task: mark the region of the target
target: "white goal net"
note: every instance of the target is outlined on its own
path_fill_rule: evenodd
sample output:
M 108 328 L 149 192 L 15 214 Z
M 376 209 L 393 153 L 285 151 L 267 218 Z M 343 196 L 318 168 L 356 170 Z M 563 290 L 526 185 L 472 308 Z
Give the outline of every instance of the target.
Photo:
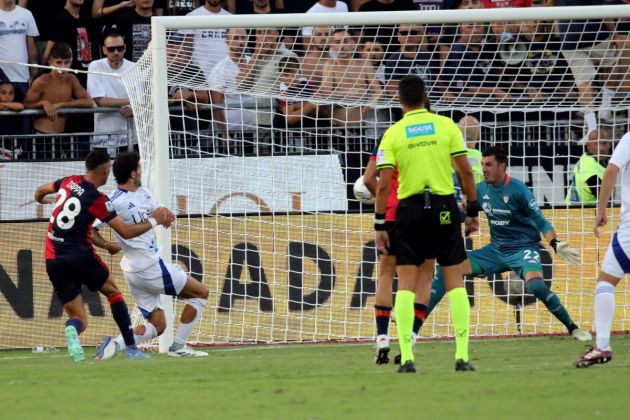
M 360 176 L 382 132 L 402 115 L 396 101 L 397 82 L 406 74 L 419 74 L 427 85 L 432 109 L 455 119 L 473 115 L 480 121 L 481 135 L 468 146 L 477 149 L 499 144 L 510 152 L 510 174 L 526 182 L 560 235 L 583 252 L 583 264 L 572 268 L 548 254 L 543 254 L 545 276 L 579 325 L 591 329 L 594 284 L 601 257 L 615 223 L 616 208 L 606 234 L 597 242 L 591 231 L 594 209 L 586 196 L 570 198 L 574 167 L 587 148 L 582 144 L 592 130 L 600 129 L 600 155 L 628 130 L 628 51 L 626 47 L 628 7 L 590 9 L 568 8 L 562 16 L 553 8 L 477 11 L 257 17 L 237 16 L 218 19 L 157 19 L 152 49 L 125 78 L 132 99 L 149 186 L 180 213 L 172 235 L 172 256 L 210 289 L 210 303 L 197 332 L 196 341 L 207 344 L 370 339 L 375 334 L 373 311 L 377 261 L 373 240 L 372 208 L 356 202 L 351 192 L 352 183 Z M 473 302 L 471 333 L 480 336 L 562 333 L 564 327 L 533 298 L 514 287 L 515 279 L 506 274 L 487 279 L 469 279 L 467 286 Z M 439 306 L 421 333 L 426 337 L 450 336 L 447 302 Z M 614 330 L 628 330 L 628 290 L 621 285 Z M 486 226 L 469 246 L 478 247 L 489 241 Z

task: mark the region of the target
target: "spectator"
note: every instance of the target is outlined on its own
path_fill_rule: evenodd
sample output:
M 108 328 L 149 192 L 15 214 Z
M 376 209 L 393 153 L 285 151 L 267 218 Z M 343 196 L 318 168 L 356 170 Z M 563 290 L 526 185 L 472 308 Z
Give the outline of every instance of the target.
M 503 57 L 505 79 L 510 86 L 510 93 L 520 96 L 524 94 L 526 96 L 525 100 L 540 103 L 551 98 L 562 99 L 569 97 L 572 92 L 574 82 L 566 62 L 560 52 L 561 44 L 557 36 L 552 33 L 551 22 L 523 21 L 520 25 L 520 34 L 511 42 L 502 46 L 500 53 Z
M 331 28 L 326 26 L 319 26 L 314 28 L 313 32 L 313 36 L 302 59 L 302 71 L 303 75 L 308 81 L 309 85 L 315 89 L 319 88 L 323 79 L 323 67 L 330 58 L 329 42 L 331 33 Z
M 124 58 L 125 50 L 124 37 L 120 34 L 112 31 L 104 38 L 102 50 L 106 58 L 93 61 L 88 69 L 87 91 L 99 107 L 118 107 L 119 111 L 115 113 L 94 113 L 94 128 L 95 134 L 91 140 L 91 149 L 100 148 L 107 148 L 110 155 L 115 156 L 119 152 L 125 150 L 128 144 L 127 127 L 127 119 L 133 117 L 127 92 L 121 79 L 103 74 L 121 74 L 134 65 Z M 126 134 L 102 135 L 97 134 L 122 133 Z
M 630 73 L 630 17 L 625 16 L 617 19 L 611 19 L 606 23 L 613 33 L 613 41 L 611 45 L 615 52 L 615 61 L 609 70 L 604 82 L 604 86 L 602 90 L 602 107 L 599 113 L 600 118 L 606 120 L 611 120 L 613 117 L 613 99 L 617 93 L 621 97 L 626 97 L 630 91 L 630 79 L 628 76 Z M 609 0 L 606 4 L 613 5 L 617 5 L 630 4 L 630 0 Z
M 237 14 L 256 14 L 261 15 L 283 13 L 283 10 L 275 7 L 270 0 L 243 0 L 242 3 L 247 3 L 248 7 L 243 11 L 238 11 L 238 7 L 237 8 Z M 255 28 L 247 28 L 248 38 L 248 43 L 247 48 L 251 51 L 253 51 L 255 47 Z M 286 28 L 283 31 L 283 36 L 294 38 L 297 32 L 294 29 Z M 287 40 L 282 40 L 292 46 L 295 39 Z M 236 2 L 238 6 L 240 2 Z
M 37 63 L 44 63 L 44 52 L 46 48 L 47 42 L 50 38 L 50 34 L 55 21 L 50 16 L 56 16 L 65 6 L 66 0 L 19 0 L 18 5 L 28 9 L 32 14 L 40 35 L 35 38 L 35 43 L 38 55 Z
M 177 15 L 178 16 L 182 15 L 186 15 L 191 12 L 195 9 L 199 7 L 204 0 L 172 0 L 171 4 L 173 5 L 171 10 L 173 15 Z
M 251 87 L 251 91 L 261 96 L 272 96 L 278 94 L 279 90 L 279 74 L 278 63 L 284 57 L 290 56 L 297 57 L 297 55 L 286 48 L 283 44 L 279 42 L 279 33 L 277 29 L 273 28 L 256 28 L 256 47 L 251 60 L 247 66 L 242 87 L 249 89 Z M 271 114 L 269 111 L 261 109 L 257 117 L 259 125 L 270 126 L 272 121 Z M 258 102 L 264 108 L 273 108 L 273 103 L 271 99 Z
M 246 76 L 247 66 L 252 60 L 251 56 L 246 54 L 247 34 L 245 30 L 240 28 L 233 28 L 228 31 L 227 40 L 229 51 L 228 56 L 218 63 L 208 80 L 211 90 L 211 102 L 219 107 L 214 112 L 217 128 L 224 136 L 230 148 L 228 131 L 250 131 L 255 129 L 257 124 L 256 113 L 252 108 L 255 103 L 255 99 L 249 96 L 239 94 L 235 92 Z
M 16 5 L 15 0 L 3 0 L 0 4 L 0 60 L 15 61 L 21 63 L 38 63 L 38 56 L 34 38 L 39 35 L 35 21 L 31 12 L 24 8 Z M 23 100 L 28 89 L 29 76 L 29 68 L 24 65 L 4 63 L 0 62 L 0 68 L 14 85 L 16 98 L 18 102 Z
M 425 40 L 425 31 L 423 25 L 413 25 L 403 24 L 398 26 L 397 31 L 398 42 L 400 46 L 400 50 L 392 54 L 387 61 L 385 67 L 385 75 L 387 91 L 392 95 L 396 95 L 398 88 L 398 82 L 405 76 L 411 74 L 417 75 L 423 79 L 427 91 L 431 97 L 434 96 L 434 90 L 436 79 L 437 68 L 434 62 L 432 53 L 426 48 Z
M 476 7 L 469 7 L 472 9 L 479 9 L 484 6 L 481 5 L 481 0 L 411 0 L 416 10 L 440 10 L 463 9 L 468 9 L 470 4 L 474 4 Z M 466 3 L 466 7 L 459 7 L 462 3 Z
M 484 8 L 484 6 L 482 0 L 454 0 L 452 9 L 479 9 Z M 422 0 L 414 0 L 414 2 L 418 3 L 422 2 Z
M 204 71 L 207 77 L 212 71 L 216 64 L 228 55 L 228 48 L 225 41 L 227 30 L 220 28 L 215 29 L 197 30 L 183 30 L 179 32 L 185 34 L 184 45 L 186 46 L 193 45 L 193 63 Z M 230 13 L 221 7 L 222 0 L 206 0 L 204 4 L 200 7 L 187 14 L 187 16 L 208 16 L 217 17 L 223 15 L 230 15 Z
M 326 64 L 324 72 L 324 78 L 320 92 L 327 99 L 336 103 L 333 107 L 333 124 L 338 125 L 358 124 L 364 117 L 369 110 L 370 106 L 353 105 L 359 101 L 367 101 L 373 103 L 379 96 L 382 89 L 380 84 L 376 79 L 374 71 L 363 59 L 356 57 L 357 45 L 354 36 L 348 30 L 342 29 L 333 33 L 331 48 L 335 54 L 335 59 Z
M 615 61 L 614 51 L 611 47 L 611 33 L 602 20 L 592 19 L 584 21 L 577 20 L 565 21 L 560 21 L 558 26 L 562 44 L 562 53 L 574 77 L 580 96 L 579 101 L 581 106 L 586 107 L 592 106 L 594 100 L 597 95 L 593 87 L 593 83 L 598 74 L 604 75 L 598 71 L 600 67 L 612 67 Z M 605 4 L 605 0 L 555 0 L 556 6 L 570 6 L 601 5 Z M 587 134 L 597 128 L 597 121 L 594 111 L 588 111 L 584 113 Z
M 191 86 L 206 86 L 207 82 L 203 70 L 191 63 L 190 58 L 181 52 L 182 36 L 177 36 L 171 37 L 167 45 L 167 65 L 169 69 L 169 83 L 168 90 L 170 110 L 170 127 L 172 131 L 182 135 L 187 148 L 197 150 L 201 147 L 205 149 L 209 145 L 200 135 L 200 131 L 206 129 L 211 118 L 209 111 L 199 110 L 200 106 L 209 103 L 209 94 L 207 89 L 191 89 Z M 173 110 L 172 107 L 179 107 Z
M 30 109 L 42 108 L 46 115 L 34 118 L 33 127 L 37 134 L 58 134 L 64 132 L 66 116 L 58 113 L 58 109 L 65 108 L 93 108 L 93 102 L 86 90 L 81 85 L 77 77 L 69 72 L 54 70 L 49 73 L 42 75 L 33 82 L 26 96 L 24 103 L 25 108 Z M 70 69 L 73 61 L 72 50 L 68 44 L 61 42 L 53 44 L 49 51 L 49 64 L 55 67 Z M 54 144 L 46 144 L 45 140 L 38 138 L 36 142 L 36 146 L 43 145 L 44 154 L 35 156 L 47 158 L 57 157 L 53 154 Z M 60 144 L 61 156 L 69 157 L 70 144 Z
M 332 0 L 320 0 L 309 9 L 305 13 L 346 13 L 349 11 L 346 3 L 342 1 Z M 302 35 L 305 39 L 305 43 L 309 43 L 313 33 L 313 27 L 304 27 L 302 30 Z
M 138 1 L 134 0 L 93 0 L 91 10 L 91 17 L 95 20 L 99 22 L 101 35 L 104 35 L 107 30 L 132 9 L 137 6 Z M 167 0 L 155 0 L 155 1 L 152 7 L 154 16 L 162 16 L 165 14 L 169 1 Z M 183 2 L 175 0 L 175 3 L 178 4 Z M 188 3 L 193 3 L 189 0 Z
M 449 92 L 458 96 L 491 97 L 502 102 L 507 101 L 513 101 L 512 96 L 504 90 L 497 87 L 498 78 L 493 72 L 492 61 L 494 57 L 482 51 L 485 29 L 484 25 L 473 23 L 464 23 L 459 25 L 459 36 L 448 57 L 444 70 L 449 81 L 447 88 Z
M 23 143 L 14 140 L 15 138 L 8 138 L 4 137 L 22 133 L 20 117 L 10 116 L 0 116 L 0 160 L 7 159 L 16 159 L 22 154 L 23 148 Z M 15 91 L 12 83 L 3 79 L 0 73 L 0 111 L 13 111 L 18 112 L 24 109 L 23 104 L 15 101 Z
M 501 8 L 508 7 L 512 8 L 523 7 L 532 7 L 532 0 L 482 0 L 483 8 Z
M 363 38 L 372 39 L 380 43 L 388 54 L 392 52 L 396 49 L 396 44 L 394 41 L 395 25 L 381 25 L 373 27 L 366 27 L 363 32 Z M 359 12 L 376 12 L 393 11 L 414 10 L 415 8 L 412 0 L 370 0 L 359 7 Z
M 283 1 L 265 0 L 235 0 L 235 8 L 231 9 L 229 5 L 232 0 L 228 2 L 228 9 L 231 13 L 238 14 L 264 14 L 283 13 L 283 7 L 278 5 Z
M 306 100 L 313 96 L 315 92 L 313 88 L 308 83 L 307 79 L 300 74 L 300 62 L 296 57 L 288 56 L 281 59 L 278 64 L 280 73 L 280 112 L 274 119 L 274 127 L 282 129 L 298 129 L 314 127 L 317 116 L 318 106 Z
M 450 52 L 452 45 L 456 42 L 458 28 L 458 24 L 444 24 L 439 26 L 432 25 L 427 28 L 427 33 L 431 44 L 436 46 L 439 53 L 439 58 L 440 68 L 442 68 Z M 471 9 L 478 9 L 483 8 L 482 0 L 444 0 L 443 4 L 439 7 L 442 9 L 458 9 L 462 10 Z M 432 10 L 430 7 L 431 0 L 425 3 L 420 0 L 415 0 L 417 7 L 421 10 Z M 426 6 L 427 9 L 421 8 Z
M 48 63 L 50 51 L 54 44 L 58 42 L 63 42 L 74 48 L 72 56 L 73 60 L 70 68 L 77 70 L 87 70 L 90 62 L 92 61 L 92 43 L 90 38 L 86 19 L 81 15 L 81 10 L 84 0 L 66 0 L 66 4 L 64 8 L 55 18 L 56 24 L 51 32 L 51 36 L 44 54 L 45 60 Z M 87 83 L 87 76 L 84 74 L 78 74 L 77 76 L 82 86 L 85 87 Z
M 125 59 L 136 63 L 144 53 L 148 46 L 151 36 L 151 18 L 153 15 L 153 8 L 154 0 L 136 0 L 136 7 L 125 14 L 118 19 L 112 28 L 114 29 L 124 37 L 126 48 L 125 55 Z
M 566 200 L 567 204 L 583 203 L 586 204 L 596 204 L 599 193 L 599 188 L 602 182 L 606 166 L 610 157 L 610 153 L 612 145 L 612 135 L 610 131 L 605 129 L 600 129 L 589 132 L 588 140 L 586 145 L 587 149 L 573 169 L 570 185 L 567 193 Z
M 361 44 L 361 56 L 369 66 L 371 66 L 375 74 L 376 79 L 380 82 L 383 87 L 386 83 L 385 74 L 385 65 L 384 61 L 385 55 L 385 51 L 383 45 L 376 41 L 375 41 L 369 39 Z
M 93 0 L 91 11 L 92 18 L 100 24 L 101 32 L 100 30 L 101 35 L 105 33 L 107 29 L 116 23 L 116 21 L 135 7 L 135 0 Z

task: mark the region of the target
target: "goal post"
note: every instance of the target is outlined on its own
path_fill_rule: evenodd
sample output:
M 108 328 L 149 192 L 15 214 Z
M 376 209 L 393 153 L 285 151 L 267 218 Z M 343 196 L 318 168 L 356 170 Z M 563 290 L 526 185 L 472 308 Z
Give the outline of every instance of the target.
M 630 16 L 630 6 L 497 9 L 333 14 L 241 15 L 214 17 L 153 17 L 151 48 L 132 70 L 124 75 L 136 119 L 146 183 L 159 201 L 179 211 L 179 220 L 172 231 L 159 230 L 158 240 L 164 260 L 185 262 L 188 270 L 210 288 L 209 305 L 196 334 L 196 342 L 208 344 L 369 339 L 374 334 L 371 308 L 377 271 L 369 207 L 359 205 L 349 193 L 386 122 L 393 122 L 391 109 L 397 107 L 394 91 L 372 85 L 362 88 L 352 85 L 342 93 L 335 87 L 305 94 L 303 90 L 278 92 L 279 78 L 251 77 L 239 85 L 215 86 L 217 74 L 168 61 L 167 50 L 174 45 L 194 62 L 194 30 L 277 28 L 297 30 L 304 27 L 352 28 L 360 30 L 406 25 L 452 25 L 474 23 L 602 19 Z M 577 148 L 569 134 L 578 120 L 573 114 L 602 106 L 599 102 L 585 105 L 578 99 L 560 100 L 555 93 L 530 102 L 462 95 L 449 98 L 442 94 L 454 85 L 441 78 L 442 92 L 431 104 L 438 112 L 482 115 L 482 144 L 522 145 L 523 152 L 511 161 L 516 176 L 529 183 L 557 229 L 588 254 L 588 267 L 573 272 L 560 261 L 552 269 L 550 256 L 545 259 L 556 289 L 576 320 L 591 328 L 593 282 L 604 241 L 597 242 L 587 234 L 592 217 L 588 205 L 565 206 L 564 196 Z M 469 291 L 476 297 L 473 312 L 473 336 L 562 333 L 559 323 L 526 295 L 522 295 L 523 329 L 514 322 L 512 298 L 508 296 L 509 278 L 502 284 L 500 277 L 485 284 L 469 282 Z M 317 109 L 329 108 L 327 117 L 316 116 L 318 125 L 289 130 L 269 123 L 276 113 L 268 107 L 288 107 L 290 102 L 312 102 Z M 427 336 L 451 335 L 447 311 L 438 309 L 430 322 Z M 239 127 L 222 129 L 218 111 L 228 112 L 228 98 L 238 101 Z M 335 121 L 337 108 L 370 107 L 358 121 L 344 125 Z M 197 94 L 187 98 L 168 93 L 175 83 L 191 91 L 209 90 L 209 99 L 203 103 Z M 164 353 L 173 336 L 173 304 L 165 300 L 169 324 L 159 346 Z M 613 111 L 628 111 L 626 98 L 612 100 Z M 536 114 L 534 125 L 512 115 L 519 112 Z M 628 130 L 627 117 L 616 117 L 614 130 Z M 317 71 L 329 70 L 331 55 L 314 64 Z M 626 307 L 621 320 L 614 329 L 629 330 Z M 239 138 L 239 148 L 222 147 L 227 138 Z M 486 228 L 474 240 L 476 246 L 488 242 Z M 274 149 L 277 135 L 294 143 Z M 564 153 L 568 154 L 557 172 L 555 159 Z M 177 101 L 190 112 L 171 112 Z M 261 152 L 262 138 L 271 137 L 271 145 Z M 544 154 L 534 158 L 526 154 L 538 147 Z M 226 102 L 213 102 L 212 92 L 217 92 Z M 556 139 L 559 145 L 531 146 L 536 142 L 551 143 Z M 173 129 L 176 122 L 197 127 Z M 208 59 L 213 51 L 200 51 L 201 59 Z M 390 34 L 391 52 L 398 41 Z M 327 146 L 320 147 L 321 136 L 327 137 Z M 348 155 L 356 152 L 358 158 L 350 163 Z M 355 144 L 347 138 L 366 138 Z M 255 123 L 246 122 L 249 110 Z M 250 39 L 243 48 L 253 49 Z M 371 113 L 382 115 L 368 120 Z

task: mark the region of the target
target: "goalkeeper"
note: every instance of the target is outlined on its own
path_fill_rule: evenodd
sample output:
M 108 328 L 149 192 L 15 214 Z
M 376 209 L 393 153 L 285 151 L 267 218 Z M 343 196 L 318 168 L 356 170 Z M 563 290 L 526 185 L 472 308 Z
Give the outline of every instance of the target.
M 575 324 L 555 293 L 547 286 L 542 277 L 540 233 L 542 233 L 557 255 L 571 264 L 580 263 L 580 254 L 567 243 L 559 241 L 555 230 L 542 214 L 531 191 L 522 182 L 507 175 L 507 156 L 505 151 L 497 147 L 489 147 L 482 152 L 482 168 L 484 180 L 476 185 L 476 189 L 478 200 L 488 219 L 491 242 L 480 249 L 467 252 L 468 258 L 463 264 L 463 275 L 486 276 L 511 270 L 524 279 L 529 292 L 539 299 L 558 320 L 563 323 L 573 337 L 580 341 L 589 341 L 593 338 L 590 333 L 581 329 Z M 442 271 L 440 267 L 433 281 L 428 313 L 432 311 L 445 294 Z

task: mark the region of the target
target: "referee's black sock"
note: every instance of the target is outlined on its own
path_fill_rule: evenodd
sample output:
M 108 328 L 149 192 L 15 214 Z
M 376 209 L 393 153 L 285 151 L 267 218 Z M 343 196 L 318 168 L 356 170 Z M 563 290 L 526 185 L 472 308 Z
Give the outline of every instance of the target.
M 118 326 L 125 343 L 126 347 L 131 347 L 135 346 L 135 342 L 133 330 L 127 306 L 124 300 L 124 298 L 121 292 L 118 292 L 108 297 L 113 317 Z

